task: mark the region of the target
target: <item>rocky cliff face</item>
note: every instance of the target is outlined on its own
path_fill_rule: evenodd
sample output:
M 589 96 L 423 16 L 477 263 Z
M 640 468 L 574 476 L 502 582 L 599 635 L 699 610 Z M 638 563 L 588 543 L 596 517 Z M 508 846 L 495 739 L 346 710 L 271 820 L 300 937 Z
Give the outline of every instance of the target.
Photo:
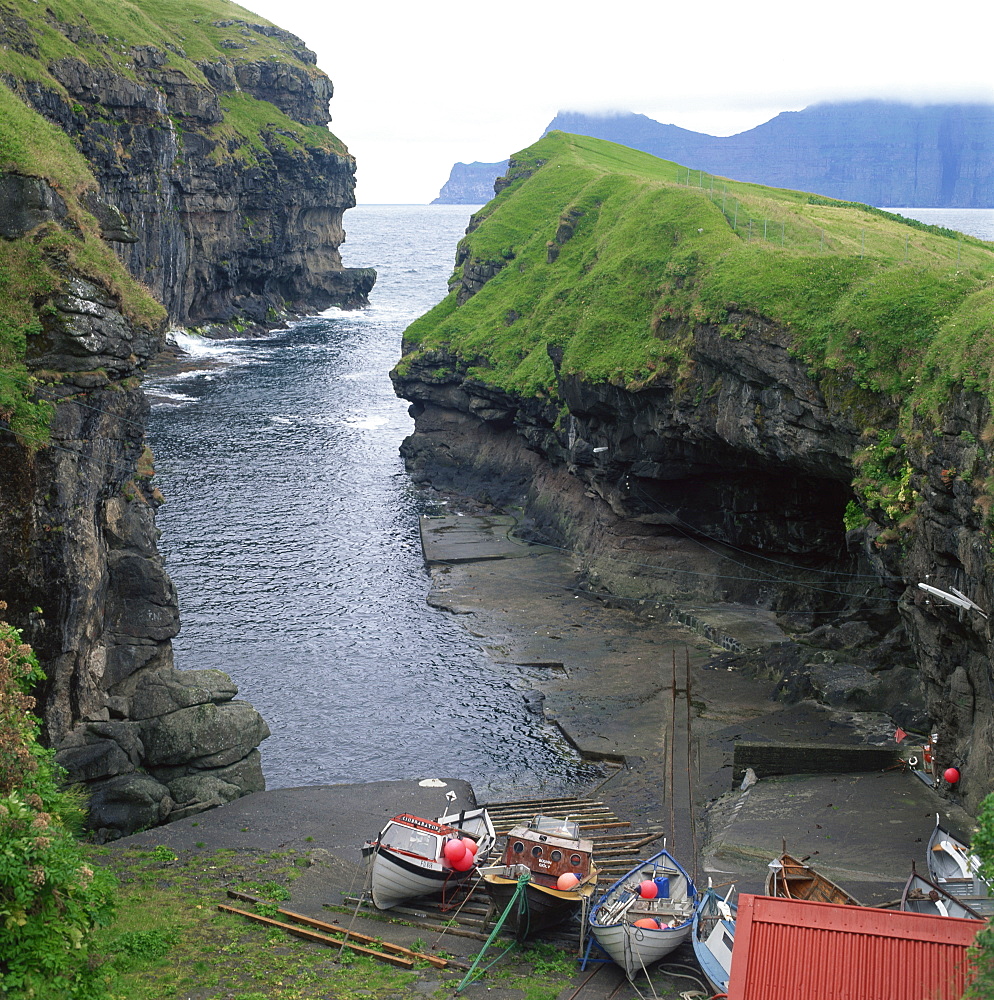
M 75 138 L 98 180 L 101 199 L 121 231 L 120 252 L 131 272 L 165 304 L 172 324 L 223 334 L 255 325 L 272 327 L 288 315 L 312 313 L 336 304 L 348 309 L 365 304 L 376 274 L 370 269 L 343 268 L 338 249 L 345 237 L 341 218 L 354 201 L 355 160 L 327 128 L 332 86 L 300 39 L 271 25 L 240 19 L 216 20 L 210 26 L 218 46 L 194 61 L 175 41 L 120 46 L 124 59 L 109 57 L 122 40 L 96 34 L 82 18 L 64 21 L 49 12 L 47 27 L 77 48 L 73 53 L 48 60 L 31 23 L 10 12 L 8 43 L 12 51 L 43 66 L 41 77 L 19 75 L 13 61 L 0 78 L 36 110 Z
M 964 774 L 960 786 L 943 788 L 973 809 L 992 788 L 994 687 L 990 665 L 991 628 L 984 616 L 926 596 L 917 583 L 961 590 L 985 610 L 994 607 L 991 567 L 991 448 L 994 430 L 986 395 L 962 391 L 949 396 L 937 421 L 921 415 L 910 424 L 901 394 L 875 390 L 844 368 L 818 371 L 788 324 L 728 301 L 719 322 L 656 310 L 655 337 L 680 346 L 680 366 L 667 374 L 628 379 L 587 376 L 568 363 L 569 340 L 551 335 L 545 347 L 553 374 L 515 387 L 499 367 L 503 357 L 523 358 L 543 304 L 557 295 L 553 268 L 570 247 L 580 267 L 574 283 L 606 253 L 605 231 L 587 226 L 584 247 L 583 220 L 559 209 L 547 218 L 546 271 L 523 235 L 489 273 L 473 248 L 496 245 L 470 236 L 460 245 L 449 304 L 437 309 L 441 331 L 470 330 L 503 315 L 504 332 L 462 343 L 433 335 L 431 313 L 408 331 L 405 358 L 393 373 L 397 394 L 411 400 L 416 432 L 401 447 L 410 472 L 423 482 L 526 509 L 525 531 L 575 551 L 579 584 L 635 607 L 708 622 L 708 610 L 724 602 L 775 612 L 783 642 L 729 661 L 779 678 L 784 699 L 812 697 L 849 710 L 887 712 L 896 723 L 917 733 L 939 732 L 939 771 L 954 763 Z M 636 264 L 624 265 L 633 303 L 666 291 L 653 284 L 642 291 Z M 532 299 L 520 276 L 541 271 L 542 300 Z M 664 204 L 683 232 L 703 232 L 671 203 Z M 504 201 L 499 247 L 507 247 L 511 201 Z M 584 306 L 594 310 L 601 281 L 591 282 Z M 682 266 L 674 282 L 684 291 L 693 278 Z M 662 228 L 653 230 L 655 246 L 667 243 Z M 467 231 L 487 226 L 484 210 Z M 491 303 L 469 314 L 478 295 Z M 522 181 L 512 160 L 511 187 Z
M 994 692 L 990 678 L 990 626 L 984 617 L 929 598 L 915 586 L 921 581 L 970 594 L 984 609 L 994 607 L 985 493 L 977 465 L 982 438 L 992 438 L 989 409 L 978 397 L 962 397 L 938 432 L 924 432 L 909 454 L 916 500 L 900 531 L 883 517 L 847 532 L 842 522 L 866 438 L 844 392 L 826 392 L 786 350 L 790 334 L 753 318 L 747 337 L 733 342 L 705 324 L 694 329 L 692 381 L 638 392 L 564 377 L 557 387 L 570 415 L 562 421 L 558 407 L 481 385 L 454 356 L 436 352 L 394 377 L 398 394 L 411 401 L 416 430 L 401 447 L 409 470 L 416 480 L 502 505 L 522 506 L 528 514 L 525 532 L 576 551 L 579 586 L 623 600 L 628 607 L 663 605 L 679 616 L 686 605 L 706 625 L 709 606 L 724 602 L 775 610 L 783 632 L 783 646 L 738 661 L 745 667 L 775 673 L 786 698 L 813 697 L 849 710 L 885 712 L 911 732 L 940 731 L 940 768 L 955 764 L 964 774 L 958 793 L 971 809 L 990 791 L 994 754 Z M 876 417 L 895 416 L 891 402 L 881 398 Z M 971 470 L 950 480 L 948 469 Z
M 438 196 L 431 204 L 463 204 L 476 205 L 485 204 L 493 197 L 495 179 L 503 174 L 507 167 L 508 160 L 495 163 L 485 163 L 477 161 L 468 164 L 459 162 L 453 165 L 448 179 L 442 187 Z
M 176 15 L 169 6 L 131 18 L 111 17 L 103 0 L 63 13 L 23 0 L 0 4 L 0 393 L 0 603 L 37 652 L 48 679 L 38 701 L 48 740 L 70 777 L 90 794 L 90 824 L 102 839 L 183 817 L 264 787 L 258 745 L 270 734 L 265 722 L 221 671 L 176 671 L 169 642 L 179 629 L 177 596 L 156 548 L 155 510 L 161 501 L 144 435 L 148 409 L 140 381 L 169 324 L 194 326 L 219 335 L 277 326 L 288 315 L 364 304 L 375 272 L 341 267 L 342 213 L 354 203 L 354 159 L 326 127 L 331 85 L 300 40 L 231 6 L 232 18 L 210 20 L 188 6 Z M 47 436 L 23 415 L 39 398 L 53 405 Z
M 11 434 L 5 419 L 0 437 L 0 597 L 7 605 L 5 616 L 22 627 L 49 677 L 38 702 L 49 742 L 72 781 L 84 785 L 90 796 L 90 823 L 100 838 L 113 837 L 183 816 L 264 787 L 257 745 L 269 734 L 265 723 L 249 704 L 232 700 L 237 691 L 229 678 L 217 671 L 181 672 L 173 669 L 170 640 L 180 628 L 176 594 L 159 558 L 154 513 L 162 498 L 152 484 L 151 458 L 143 442 L 148 405 L 140 386 L 141 371 L 162 344 L 163 323 L 140 324 L 122 314 L 120 299 L 104 282 L 50 257 L 60 279 L 46 299 L 34 303 L 42 320 L 27 339 L 26 365 L 38 380 L 39 394 L 55 404 L 47 447 Z M 3 238 L 10 244 L 58 231 L 72 218 L 63 199 L 42 179 L 0 174 L 0 204 L 17 208 L 4 214 Z
M 799 112 L 786 112 L 756 128 L 728 137 L 714 137 L 663 124 L 637 114 L 602 116 L 561 111 L 547 128 L 610 140 L 716 175 L 879 206 L 984 208 L 994 206 L 994 172 L 990 169 L 994 151 L 994 105 L 951 104 L 941 105 L 913 105 L 882 101 L 815 104 Z

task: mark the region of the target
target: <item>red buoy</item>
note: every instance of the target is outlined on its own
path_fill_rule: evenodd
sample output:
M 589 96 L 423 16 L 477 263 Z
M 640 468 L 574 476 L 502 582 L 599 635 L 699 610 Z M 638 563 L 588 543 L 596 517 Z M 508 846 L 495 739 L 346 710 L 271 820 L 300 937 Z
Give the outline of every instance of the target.
M 459 839 L 452 839 L 445 842 L 443 849 L 443 854 L 446 860 L 454 867 L 456 862 L 460 862 L 466 856 L 467 852 L 466 847 L 463 841 Z
M 464 851 L 463 855 L 458 859 L 450 862 L 452 868 L 457 872 L 465 872 L 472 868 L 475 862 L 474 856 L 469 851 Z
M 944 772 L 943 778 L 950 784 L 956 784 L 960 779 L 960 773 L 958 769 L 954 767 L 949 767 Z

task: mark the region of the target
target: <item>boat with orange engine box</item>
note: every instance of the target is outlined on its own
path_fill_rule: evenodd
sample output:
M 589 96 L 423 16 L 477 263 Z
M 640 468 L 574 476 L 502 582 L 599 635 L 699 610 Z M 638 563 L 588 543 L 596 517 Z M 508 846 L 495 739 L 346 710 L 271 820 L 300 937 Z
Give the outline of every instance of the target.
M 481 808 L 463 811 L 429 820 L 409 814 L 401 814 L 389 820 L 376 839 L 367 842 L 361 851 L 371 862 L 371 891 L 374 904 L 378 909 L 388 909 L 409 899 L 440 892 L 465 880 L 476 865 L 486 864 L 497 838 L 487 810 Z
M 581 838 L 578 823 L 568 820 L 539 815 L 526 825 L 513 828 L 509 833 L 501 863 L 477 868 L 499 913 L 506 914 L 503 924 L 513 930 L 519 940 L 540 929 L 558 924 L 575 914 L 592 896 L 596 888 L 598 872 L 592 857 L 592 841 Z M 527 880 L 522 892 L 518 884 L 523 877 Z M 506 912 L 513 901 L 512 912 Z

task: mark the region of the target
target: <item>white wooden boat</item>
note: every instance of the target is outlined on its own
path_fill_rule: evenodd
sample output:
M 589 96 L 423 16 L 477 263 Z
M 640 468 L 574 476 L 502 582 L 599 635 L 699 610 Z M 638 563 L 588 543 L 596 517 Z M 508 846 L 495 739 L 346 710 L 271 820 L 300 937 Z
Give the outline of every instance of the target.
M 994 916 L 994 898 L 991 886 L 979 875 L 980 862 L 976 855 L 971 853 L 967 844 L 942 825 L 937 813 L 935 827 L 928 843 L 927 858 L 930 879 L 939 888 L 960 899 L 984 917 Z
M 378 909 L 388 909 L 410 899 L 443 891 L 464 881 L 478 865 L 486 864 L 497 837 L 492 822 L 485 809 L 473 809 L 429 820 L 409 814 L 401 814 L 389 820 L 376 839 L 363 846 L 363 855 L 370 859 L 372 900 Z M 468 851 L 471 861 L 466 862 L 467 853 L 462 853 L 457 862 L 447 855 L 446 845 L 454 840 L 472 843 Z
M 526 825 L 515 827 L 509 832 L 501 863 L 477 869 L 491 896 L 496 911 L 504 917 L 504 925 L 522 940 L 537 931 L 560 923 L 577 913 L 594 895 L 599 873 L 592 856 L 592 841 L 580 837 L 579 825 L 574 821 L 539 815 Z M 519 880 L 526 875 L 528 879 L 523 892 L 519 892 Z M 513 911 L 504 914 L 512 901 L 516 901 Z
M 589 929 L 600 948 L 623 969 L 630 980 L 690 938 L 698 895 L 691 877 L 667 851 L 663 850 L 634 868 L 610 887 L 589 915 Z
M 980 913 L 963 898 L 952 895 L 946 890 L 917 872 L 913 863 L 912 872 L 903 891 L 901 899 L 901 910 L 937 916 L 967 919 L 984 919 Z
M 697 960 L 714 993 L 719 994 L 727 993 L 730 977 L 737 907 L 729 901 L 734 887 L 724 897 L 710 886 L 701 896 L 693 917 L 691 940 Z

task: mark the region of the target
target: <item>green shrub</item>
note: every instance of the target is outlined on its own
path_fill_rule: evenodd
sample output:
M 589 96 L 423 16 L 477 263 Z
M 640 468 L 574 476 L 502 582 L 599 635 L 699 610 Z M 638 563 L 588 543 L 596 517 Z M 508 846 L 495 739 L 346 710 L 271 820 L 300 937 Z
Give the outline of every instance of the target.
M 33 652 L 14 627 L 0 621 L 0 991 L 6 996 L 36 1000 L 94 1000 L 105 993 L 99 974 L 89 960 L 87 932 L 111 919 L 111 881 L 105 872 L 88 867 L 75 835 L 83 818 L 78 797 L 57 788 L 58 770 L 51 753 L 37 742 L 39 722 L 30 710 L 35 706 L 29 691 L 43 676 Z
M 994 995 L 994 920 L 988 919 L 980 928 L 970 952 L 970 957 L 976 973 L 976 978 L 963 996 L 963 1000 L 986 1000 Z M 980 874 L 994 885 L 994 793 L 984 799 L 977 819 L 978 829 L 971 846 L 981 863 Z

